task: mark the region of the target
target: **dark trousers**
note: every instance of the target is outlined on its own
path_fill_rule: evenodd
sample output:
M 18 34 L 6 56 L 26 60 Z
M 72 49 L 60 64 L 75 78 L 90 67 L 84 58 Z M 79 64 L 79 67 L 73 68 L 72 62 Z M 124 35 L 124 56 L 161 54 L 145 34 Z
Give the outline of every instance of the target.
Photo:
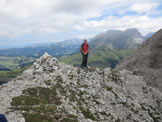
M 83 60 L 82 61 L 82 67 L 87 67 L 88 54 L 89 53 L 85 54 L 82 53 Z

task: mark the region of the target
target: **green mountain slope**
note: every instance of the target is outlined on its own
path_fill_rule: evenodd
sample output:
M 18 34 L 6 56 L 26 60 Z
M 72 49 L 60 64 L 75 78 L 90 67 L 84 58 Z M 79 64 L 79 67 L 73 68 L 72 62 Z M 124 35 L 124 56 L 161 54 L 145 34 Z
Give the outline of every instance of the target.
M 23 73 L 23 71 L 29 68 L 32 64 L 29 64 L 24 67 L 15 69 L 11 71 L 0 71 L 0 85 L 9 81 L 9 80 L 13 80 L 11 79 L 15 78 Z
M 119 50 L 111 49 L 107 48 L 109 47 L 103 46 L 92 52 L 90 52 L 88 60 L 88 64 L 89 66 L 93 66 L 102 68 L 109 67 L 114 68 L 120 60 L 121 60 L 125 57 L 133 53 L 134 49 L 125 49 Z M 70 56 L 64 56 L 59 59 L 60 61 L 65 63 L 68 64 L 75 66 L 81 66 L 82 58 L 82 57 L 81 53 L 77 53 L 75 54 L 74 54 Z
M 14 57 L 4 56 L 0 56 L 0 71 L 7 71 L 16 69 L 18 67 L 24 67 L 25 65 L 30 64 L 35 61 L 38 57 L 36 56 L 28 56 Z

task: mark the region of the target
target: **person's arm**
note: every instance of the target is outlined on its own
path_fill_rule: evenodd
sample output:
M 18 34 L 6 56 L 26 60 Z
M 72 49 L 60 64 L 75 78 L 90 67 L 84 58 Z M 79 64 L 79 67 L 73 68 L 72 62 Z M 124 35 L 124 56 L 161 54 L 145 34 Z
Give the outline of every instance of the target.
M 83 53 L 82 47 L 80 47 L 80 51 Z
M 90 49 L 88 44 L 88 48 L 87 53 L 89 53 Z
M 83 47 L 83 43 L 80 48 L 81 53 L 85 54 L 84 53 L 84 52 L 82 48 Z

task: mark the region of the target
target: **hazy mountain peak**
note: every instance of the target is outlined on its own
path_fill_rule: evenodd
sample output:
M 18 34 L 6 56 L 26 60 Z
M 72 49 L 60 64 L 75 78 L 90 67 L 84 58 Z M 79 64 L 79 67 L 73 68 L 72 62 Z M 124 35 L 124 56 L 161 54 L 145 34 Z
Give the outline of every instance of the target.
M 132 29 L 128 29 L 124 31 L 131 36 L 133 36 L 138 38 L 141 37 L 139 38 L 144 38 L 141 33 L 140 33 L 138 29 L 134 28 L 130 28 Z
M 131 48 L 136 49 L 139 45 L 140 43 L 141 45 L 144 40 L 144 38 L 140 32 L 136 29 L 128 29 L 124 31 L 118 30 L 110 30 L 104 33 L 102 33 L 96 36 L 91 40 L 90 45 L 92 50 L 93 50 L 99 47 L 107 45 L 109 48 L 110 44 L 112 48 L 115 49 L 126 49 Z
M 126 29 L 125 32 L 138 32 L 140 31 L 136 28 L 128 28 L 130 29 Z

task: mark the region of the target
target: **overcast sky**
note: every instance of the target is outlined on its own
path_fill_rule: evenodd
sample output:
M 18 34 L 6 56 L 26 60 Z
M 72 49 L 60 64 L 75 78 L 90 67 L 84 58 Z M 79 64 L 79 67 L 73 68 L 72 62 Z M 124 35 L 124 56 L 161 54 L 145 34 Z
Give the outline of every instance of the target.
M 123 30 L 127 28 L 138 28 L 140 32 L 144 35 L 149 32 L 154 32 L 161 28 L 162 28 L 162 0 L 0 0 L 0 41 L 4 43 L 4 41 L 24 41 L 25 39 L 28 41 L 58 41 L 67 39 L 72 38 L 87 38 L 91 37 L 96 34 L 110 29 L 119 29 Z

